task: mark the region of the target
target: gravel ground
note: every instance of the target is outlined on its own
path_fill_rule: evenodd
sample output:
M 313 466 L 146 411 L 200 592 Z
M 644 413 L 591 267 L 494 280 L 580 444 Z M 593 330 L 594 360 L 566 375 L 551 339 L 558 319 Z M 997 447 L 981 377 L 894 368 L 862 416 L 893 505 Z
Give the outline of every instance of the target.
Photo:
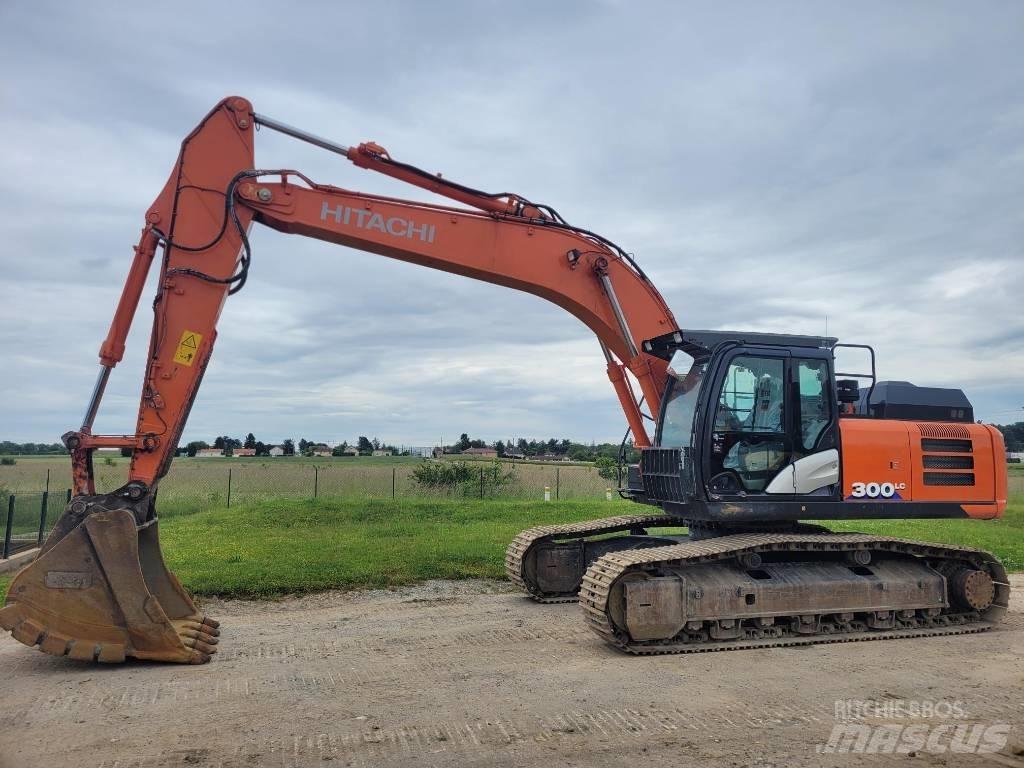
M 1014 576 L 1014 608 L 1001 629 L 978 635 L 636 659 L 609 649 L 585 628 L 576 605 L 534 605 L 499 582 L 434 582 L 405 590 L 325 594 L 276 602 L 208 601 L 205 609 L 222 620 L 221 653 L 204 668 L 132 663 L 109 667 L 85 665 L 27 650 L 5 635 L 0 641 L 0 767 L 68 766 L 106 768 L 165 766 L 599 766 L 850 766 L 868 764 L 1024 766 L 1024 577 Z M 837 755 L 817 753 L 836 725 L 836 701 L 925 702 L 958 719 L 907 717 L 907 712 L 871 711 L 868 724 L 1010 724 L 1008 745 L 998 754 Z

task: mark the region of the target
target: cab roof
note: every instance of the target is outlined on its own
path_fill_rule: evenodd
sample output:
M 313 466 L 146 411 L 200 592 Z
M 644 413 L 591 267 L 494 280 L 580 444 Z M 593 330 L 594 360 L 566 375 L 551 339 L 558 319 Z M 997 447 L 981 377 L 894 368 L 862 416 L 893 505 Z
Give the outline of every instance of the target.
M 838 343 L 838 339 L 834 337 L 778 334 L 746 331 L 688 330 L 678 330 L 643 342 L 643 351 L 669 361 L 674 351 L 681 350 L 694 357 L 709 355 L 719 346 L 726 343 L 780 347 L 795 347 L 825 349 L 831 349 Z

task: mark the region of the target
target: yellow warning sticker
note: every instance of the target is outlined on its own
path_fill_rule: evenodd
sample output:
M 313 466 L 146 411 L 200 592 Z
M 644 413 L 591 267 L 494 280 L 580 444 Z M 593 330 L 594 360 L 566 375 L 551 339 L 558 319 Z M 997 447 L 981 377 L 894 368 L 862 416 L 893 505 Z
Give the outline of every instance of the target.
M 173 359 L 176 362 L 190 367 L 195 361 L 202 338 L 201 334 L 187 330 L 184 330 Z

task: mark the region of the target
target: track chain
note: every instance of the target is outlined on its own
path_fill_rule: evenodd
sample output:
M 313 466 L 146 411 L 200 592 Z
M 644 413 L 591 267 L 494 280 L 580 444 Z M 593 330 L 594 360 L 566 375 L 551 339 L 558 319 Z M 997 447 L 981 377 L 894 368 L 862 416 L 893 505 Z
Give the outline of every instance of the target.
M 981 550 L 902 539 L 855 534 L 800 535 L 796 534 L 740 534 L 674 545 L 609 553 L 596 560 L 584 575 L 579 600 L 587 625 L 606 642 L 633 654 L 687 653 L 915 637 L 972 633 L 986 631 L 996 624 L 1006 612 L 1009 586 L 1004 568 L 994 556 Z M 987 565 L 997 584 L 1003 588 L 1004 602 L 994 604 L 981 616 L 977 614 L 942 614 L 930 623 L 916 618 L 890 630 L 857 630 L 815 635 L 790 634 L 781 626 L 775 625 L 774 630 L 783 634 L 778 637 L 716 641 L 689 637 L 664 641 L 633 641 L 626 633 L 615 628 L 609 615 L 608 601 L 615 583 L 629 571 L 645 571 L 661 566 L 679 566 L 725 560 L 746 553 L 779 552 L 835 552 L 856 549 L 871 549 L 924 557 L 966 560 L 978 566 Z
M 576 594 L 545 595 L 537 586 L 528 583 L 524 574 L 524 563 L 531 548 L 546 541 L 568 538 L 580 538 L 629 530 L 636 527 L 684 527 L 685 523 L 668 515 L 658 514 L 654 515 L 625 515 L 576 523 L 538 526 L 524 530 L 513 539 L 506 550 L 505 565 L 508 578 L 535 601 L 543 603 L 565 603 L 578 601 Z

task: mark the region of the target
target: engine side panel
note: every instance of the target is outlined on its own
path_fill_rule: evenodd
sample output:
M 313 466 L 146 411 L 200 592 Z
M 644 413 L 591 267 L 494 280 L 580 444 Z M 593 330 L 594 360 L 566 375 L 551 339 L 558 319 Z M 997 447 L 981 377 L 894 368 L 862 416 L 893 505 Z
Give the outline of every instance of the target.
M 1006 506 L 1005 473 L 1000 473 L 1002 439 L 992 437 L 993 427 L 978 424 L 918 422 L 870 419 L 842 419 L 840 423 L 843 497 L 845 501 L 915 502 L 960 505 L 968 517 L 990 518 L 1002 515 Z

